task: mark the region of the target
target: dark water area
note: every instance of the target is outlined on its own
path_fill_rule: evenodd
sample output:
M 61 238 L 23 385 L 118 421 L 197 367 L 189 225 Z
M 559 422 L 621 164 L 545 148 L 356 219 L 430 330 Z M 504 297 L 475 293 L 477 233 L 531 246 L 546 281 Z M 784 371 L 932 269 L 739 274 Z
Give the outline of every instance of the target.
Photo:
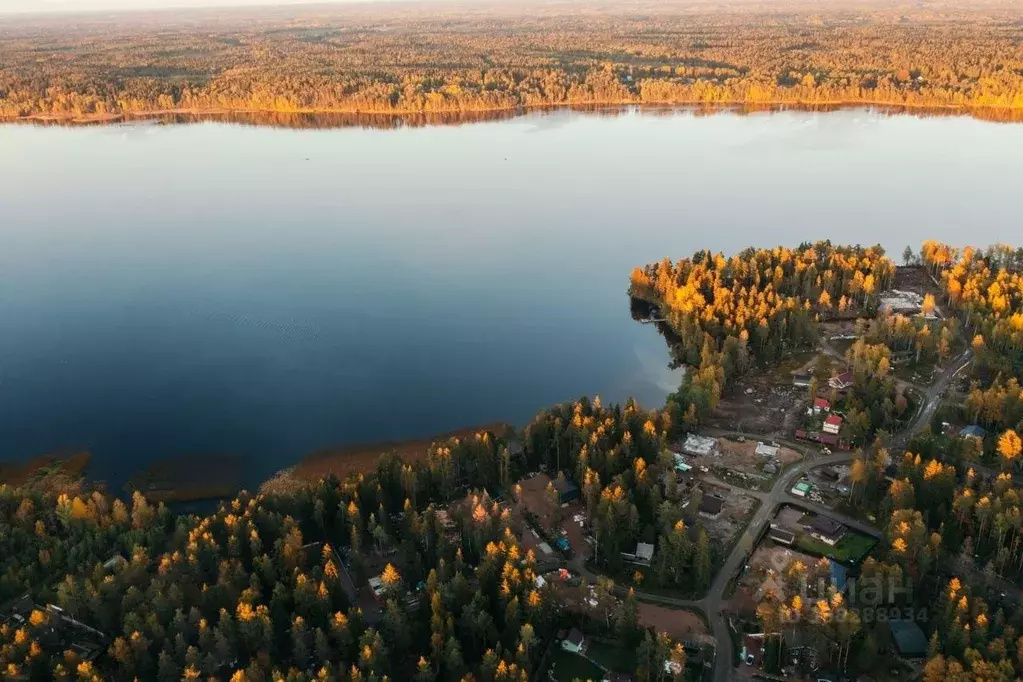
M 724 251 L 829 238 L 837 242 L 882 243 L 894 255 L 926 238 L 981 244 L 1019 239 L 1018 184 L 1023 165 L 1023 127 L 963 118 L 929 118 L 860 111 L 698 115 L 693 113 L 592 115 L 561 110 L 490 122 L 435 127 L 287 129 L 212 122 L 183 126 L 148 123 L 85 127 L 0 126 L 0 329 L 0 460 L 24 458 L 58 448 L 91 449 L 90 474 L 116 487 L 154 460 L 181 454 L 222 453 L 244 457 L 247 486 L 323 446 L 417 437 L 497 420 L 525 424 L 541 407 L 585 394 L 657 405 L 679 382 L 656 326 L 635 323 L 625 291 L 633 266 L 706 248 Z

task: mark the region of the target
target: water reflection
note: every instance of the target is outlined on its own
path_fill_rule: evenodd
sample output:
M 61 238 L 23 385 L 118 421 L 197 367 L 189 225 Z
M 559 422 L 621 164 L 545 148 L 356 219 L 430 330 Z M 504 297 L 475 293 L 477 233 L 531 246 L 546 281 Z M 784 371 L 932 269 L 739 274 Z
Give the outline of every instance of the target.
M 855 110 L 887 115 L 910 115 L 920 117 L 968 117 L 991 122 L 1014 123 L 1023 122 L 1023 109 L 980 108 L 906 107 L 897 106 L 826 104 L 764 104 L 724 105 L 706 104 L 702 105 L 577 105 L 507 109 L 487 111 L 456 111 L 405 113 L 354 112 L 344 113 L 319 113 L 236 111 L 193 113 L 155 113 L 109 116 L 99 120 L 26 119 L 20 122 L 48 126 L 81 126 L 149 122 L 176 125 L 216 122 L 240 125 L 296 129 L 328 129 L 341 128 L 394 129 L 457 125 L 508 120 L 526 116 L 536 117 L 567 112 L 614 117 L 641 111 L 646 116 L 672 116 L 684 111 L 696 116 L 710 116 L 726 113 L 742 116 L 756 114 L 786 112 L 803 112 L 822 113 Z
M 543 406 L 586 395 L 658 405 L 679 381 L 655 326 L 633 322 L 625 293 L 632 267 L 706 248 L 725 252 L 818 239 L 881 244 L 894 253 L 928 238 L 982 244 L 1012 239 L 1018 229 L 1019 158 L 1023 158 L 1023 126 L 997 126 L 965 117 L 896 116 L 876 111 L 753 113 L 618 109 L 593 116 L 559 109 L 461 127 L 464 117 L 447 118 L 452 125 L 374 130 L 376 117 L 337 130 L 287 130 L 232 124 L 60 127 L 0 126 L 0 149 L 17 161 L 0 169 L 0 458 L 23 458 L 63 447 L 94 452 L 90 470 L 114 488 L 151 462 L 185 453 L 235 453 L 244 456 L 247 485 L 319 448 L 380 440 L 402 440 L 499 420 L 524 425 Z M 302 125 L 339 125 L 352 119 L 313 119 Z

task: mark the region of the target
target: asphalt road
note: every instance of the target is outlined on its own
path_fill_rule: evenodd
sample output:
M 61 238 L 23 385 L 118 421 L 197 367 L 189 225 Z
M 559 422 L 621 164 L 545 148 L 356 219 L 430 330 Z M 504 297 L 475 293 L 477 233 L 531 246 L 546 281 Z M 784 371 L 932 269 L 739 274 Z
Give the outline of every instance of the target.
M 716 659 L 714 682 L 727 682 L 732 672 L 732 655 L 730 651 L 730 638 L 723 609 L 726 601 L 724 592 L 729 581 L 745 563 L 765 525 L 774 517 L 779 506 L 786 503 L 826 514 L 848 526 L 878 537 L 880 531 L 857 520 L 794 497 L 789 492 L 795 481 L 814 468 L 848 462 L 854 457 L 852 453 L 844 452 L 826 456 L 809 457 L 780 477 L 766 497 L 737 544 L 716 577 L 706 597 L 693 605 L 701 607 L 709 617 L 714 635 L 719 645 L 719 654 Z M 907 428 L 894 435 L 891 444 L 892 449 L 904 446 L 910 438 L 927 428 L 949 384 L 972 361 L 972 352 L 967 350 L 951 363 L 925 392 L 923 406 Z
M 760 500 L 761 504 L 715 577 L 705 597 L 699 600 L 685 600 L 646 593 L 638 594 L 642 600 L 680 608 L 695 608 L 703 611 L 708 617 L 712 632 L 718 644 L 713 678 L 714 682 L 727 682 L 733 673 L 731 642 L 724 608 L 727 601 L 725 591 L 729 582 L 745 564 L 755 547 L 757 539 L 783 503 L 827 515 L 856 530 L 877 537 L 882 537 L 879 530 L 859 520 L 838 513 L 828 508 L 791 495 L 790 490 L 796 481 L 813 469 L 847 462 L 853 460 L 853 452 L 843 452 L 829 455 L 809 455 L 803 461 L 784 472 L 769 492 L 744 491 Z M 949 384 L 972 361 L 972 352 L 967 350 L 951 363 L 931 386 L 923 391 L 924 401 L 916 416 L 907 428 L 893 435 L 890 446 L 893 451 L 905 446 L 912 437 L 927 428 Z M 592 580 L 597 578 L 579 561 L 575 568 Z M 624 595 L 624 589 L 618 587 L 619 596 Z

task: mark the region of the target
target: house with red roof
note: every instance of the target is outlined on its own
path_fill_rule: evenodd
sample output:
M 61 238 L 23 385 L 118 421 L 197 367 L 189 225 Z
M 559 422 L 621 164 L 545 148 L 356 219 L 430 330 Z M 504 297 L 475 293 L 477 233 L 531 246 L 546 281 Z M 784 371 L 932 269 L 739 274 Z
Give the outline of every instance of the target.
M 824 420 L 823 431 L 829 434 L 837 435 L 840 431 L 843 419 L 840 416 L 832 414 L 830 415 Z

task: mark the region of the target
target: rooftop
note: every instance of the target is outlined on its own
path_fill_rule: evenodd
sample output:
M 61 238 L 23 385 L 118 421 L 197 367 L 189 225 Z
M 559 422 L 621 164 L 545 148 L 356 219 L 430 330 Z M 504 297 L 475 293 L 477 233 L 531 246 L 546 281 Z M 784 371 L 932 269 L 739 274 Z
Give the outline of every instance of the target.
M 715 452 L 718 444 L 715 438 L 704 437 L 693 434 L 689 434 L 684 442 L 683 449 L 687 452 L 694 455 L 708 455 Z
M 772 528 L 769 532 L 769 538 L 788 544 L 791 544 L 795 539 L 795 535 L 793 532 L 780 528 Z
M 836 520 L 826 516 L 818 515 L 814 520 L 811 529 L 825 535 L 835 535 L 842 531 L 844 527 L 841 523 Z
M 837 590 L 842 591 L 845 589 L 847 582 L 847 570 L 843 565 L 834 561 L 829 561 L 829 570 L 831 582 Z
M 897 650 L 900 655 L 913 658 L 926 656 L 928 649 L 928 641 L 920 626 L 913 620 L 893 620 L 888 623 Z
M 701 497 L 699 508 L 699 511 L 706 514 L 715 515 L 721 512 L 724 502 L 724 498 L 714 494 L 706 494 Z
M 842 422 L 842 418 L 837 415 L 829 415 L 825 420 L 825 424 L 836 426 L 841 426 Z
M 986 434 L 986 430 L 975 424 L 964 427 L 959 433 L 959 437 L 967 437 L 984 438 Z
M 562 496 L 578 492 L 578 487 L 571 481 L 566 478 L 559 477 L 554 482 L 555 487 Z
M 766 444 L 762 442 L 758 442 L 757 446 L 755 451 L 757 455 L 768 457 L 777 457 L 780 448 L 777 446 Z
M 853 383 L 853 374 L 847 371 L 829 379 L 829 385 L 835 387 L 840 387 L 847 386 Z
M 638 543 L 636 549 L 635 554 L 638 559 L 649 561 L 651 560 L 654 554 L 654 545 L 646 543 Z

